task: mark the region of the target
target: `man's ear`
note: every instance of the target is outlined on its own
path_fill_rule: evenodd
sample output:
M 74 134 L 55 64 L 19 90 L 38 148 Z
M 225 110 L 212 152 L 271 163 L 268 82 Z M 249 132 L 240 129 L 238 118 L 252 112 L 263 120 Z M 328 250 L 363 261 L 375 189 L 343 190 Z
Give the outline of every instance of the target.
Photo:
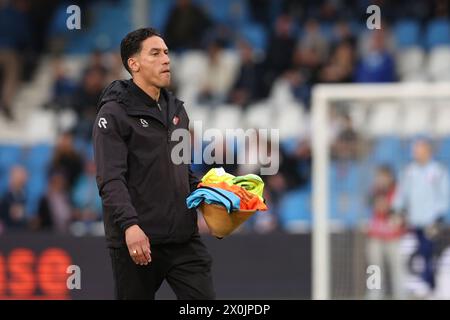
M 127 61 L 129 68 L 132 72 L 138 72 L 140 68 L 140 66 L 139 62 L 136 57 L 130 57 Z

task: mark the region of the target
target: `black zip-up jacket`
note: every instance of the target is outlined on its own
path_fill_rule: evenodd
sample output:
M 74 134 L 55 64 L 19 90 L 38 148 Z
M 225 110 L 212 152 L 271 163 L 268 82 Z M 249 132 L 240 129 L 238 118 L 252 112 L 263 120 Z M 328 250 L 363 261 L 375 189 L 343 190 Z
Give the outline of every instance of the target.
M 179 243 L 187 241 L 193 236 L 198 234 L 196 209 L 187 209 L 186 198 L 196 187 L 199 181 L 191 172 L 189 164 L 174 164 L 171 160 L 171 150 L 179 142 L 171 140 L 171 133 L 178 128 L 188 129 L 189 119 L 182 102 L 165 89 L 160 90 L 167 104 L 167 122 L 163 120 L 158 104 L 140 89 L 130 80 L 118 80 L 111 83 L 103 92 L 99 102 L 97 118 L 93 130 L 94 152 L 97 171 L 96 179 L 102 200 L 105 231 L 108 247 L 125 247 L 125 228 L 137 223 L 149 238 L 151 244 L 172 243 Z

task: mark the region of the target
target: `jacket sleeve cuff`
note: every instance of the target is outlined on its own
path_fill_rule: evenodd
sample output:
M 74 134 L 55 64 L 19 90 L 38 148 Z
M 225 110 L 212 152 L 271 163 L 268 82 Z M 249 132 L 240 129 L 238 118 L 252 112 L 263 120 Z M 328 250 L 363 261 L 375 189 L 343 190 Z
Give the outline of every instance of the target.
M 121 228 L 124 233 L 125 233 L 126 229 L 131 226 L 134 225 L 138 225 L 138 219 L 136 218 L 131 218 L 127 220 L 121 224 Z

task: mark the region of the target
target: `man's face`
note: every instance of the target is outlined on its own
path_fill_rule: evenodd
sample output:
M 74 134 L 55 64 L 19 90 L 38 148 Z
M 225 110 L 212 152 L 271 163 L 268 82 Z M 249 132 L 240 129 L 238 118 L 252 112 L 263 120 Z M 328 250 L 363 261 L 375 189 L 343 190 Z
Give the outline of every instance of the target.
M 378 188 L 382 189 L 386 189 L 390 187 L 393 183 L 393 179 L 392 175 L 388 172 L 380 169 L 380 170 L 377 171 L 377 174 L 375 179 L 375 183 Z
M 427 163 L 430 159 L 431 157 L 431 147 L 427 142 L 423 141 L 417 141 L 414 145 L 413 149 L 414 157 L 415 160 L 420 163 L 423 164 Z
M 11 170 L 10 179 L 10 186 L 14 189 L 21 189 L 25 186 L 27 179 L 28 175 L 26 171 L 23 167 L 17 166 Z
M 138 74 L 148 84 L 160 88 L 166 87 L 170 85 L 171 74 L 170 73 L 170 60 L 168 54 L 168 49 L 163 39 L 157 36 L 153 36 L 143 41 L 141 45 L 141 51 L 137 54 L 129 59 L 129 65 L 135 74 Z

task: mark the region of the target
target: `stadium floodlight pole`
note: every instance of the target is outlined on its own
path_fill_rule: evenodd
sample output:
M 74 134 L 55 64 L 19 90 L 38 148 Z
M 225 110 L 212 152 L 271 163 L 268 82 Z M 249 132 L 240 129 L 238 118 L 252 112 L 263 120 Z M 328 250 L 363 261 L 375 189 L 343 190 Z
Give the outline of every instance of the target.
M 328 149 L 327 102 L 324 96 L 322 95 L 320 86 L 313 87 L 312 106 L 312 128 L 313 132 L 312 137 L 313 163 L 313 216 L 312 253 L 313 257 L 312 262 L 312 271 L 313 281 L 312 286 L 313 290 L 312 295 L 313 299 L 329 299 L 330 272 L 328 218 L 328 189 L 327 185 L 329 154 L 328 156 Z
M 441 82 L 437 83 L 403 83 L 381 84 L 338 84 L 316 85 L 312 92 L 312 123 L 313 175 L 313 217 L 312 270 L 313 274 L 312 289 L 312 299 L 329 299 L 331 295 L 331 269 L 329 223 L 328 211 L 329 207 L 329 185 L 328 181 L 329 173 L 329 132 L 328 127 L 329 107 L 330 101 L 358 99 L 364 101 L 370 101 L 388 99 L 403 99 L 407 100 L 427 98 L 432 99 L 450 98 L 450 82 Z

